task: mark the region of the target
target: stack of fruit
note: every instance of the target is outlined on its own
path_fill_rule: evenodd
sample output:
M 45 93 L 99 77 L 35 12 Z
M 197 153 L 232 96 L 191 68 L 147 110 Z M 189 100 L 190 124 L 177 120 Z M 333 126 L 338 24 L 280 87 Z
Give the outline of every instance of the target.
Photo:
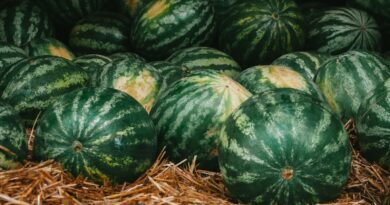
M 10 169 L 16 167 L 27 158 L 27 140 L 24 130 L 33 128 L 35 133 L 32 159 L 38 161 L 52 159 L 58 162 L 73 176 L 81 175 L 95 182 L 115 184 L 134 181 L 151 166 L 160 150 L 165 146 L 169 160 L 176 162 L 197 157 L 200 168 L 221 172 L 231 196 L 241 202 L 264 204 L 310 204 L 329 201 L 337 197 L 347 181 L 351 163 L 351 148 L 343 122 L 353 119 L 356 123 L 360 148 L 365 157 L 390 170 L 390 79 L 390 56 L 387 52 L 390 46 L 385 37 L 390 33 L 390 1 L 384 0 L 311 1 L 305 0 L 110 0 L 1 0 L 0 6 L 0 169 Z

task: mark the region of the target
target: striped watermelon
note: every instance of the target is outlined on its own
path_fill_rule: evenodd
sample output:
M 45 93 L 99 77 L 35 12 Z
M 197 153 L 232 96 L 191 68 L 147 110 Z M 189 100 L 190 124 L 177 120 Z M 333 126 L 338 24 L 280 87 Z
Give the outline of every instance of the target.
M 271 63 L 275 65 L 285 66 L 292 69 L 297 72 L 299 73 L 306 78 L 312 80 L 317 72 L 319 67 L 327 60 L 331 57 L 330 56 L 326 54 L 322 54 L 314 52 L 295 52 L 287 54 L 286 54 L 278 58 L 274 61 Z
M 155 123 L 158 134 L 160 147 L 166 146 L 167 156 L 171 161 L 178 162 L 186 158 L 190 160 L 196 155 L 201 168 L 205 169 L 216 170 L 218 166 L 217 161 L 218 152 L 216 148 L 221 125 L 234 110 L 251 95 L 245 88 L 229 77 L 212 70 L 201 70 L 192 72 L 188 77 L 181 79 L 171 86 L 161 94 L 151 112 L 152 119 Z
M 24 50 L 12 44 L 0 42 L 0 79 L 2 75 L 2 73 L 6 71 L 8 67 L 17 62 L 28 57 Z
M 67 48 L 67 46 L 60 41 L 53 38 L 38 38 L 33 40 L 27 45 L 25 49 L 29 56 L 34 57 L 38 56 L 47 55 L 62 57 L 66 59 L 71 60 L 74 58 L 74 54 Z
M 267 65 L 265 66 L 257 66 L 249 68 L 241 73 L 241 75 L 236 80 L 249 90 L 252 94 L 260 94 L 263 92 L 281 88 L 290 88 L 300 90 L 318 99 L 324 100 L 323 98 L 314 82 L 305 78 L 304 76 L 297 72 L 289 68 L 281 66 L 275 65 Z
M 28 126 L 32 124 L 40 112 L 46 109 L 48 105 L 55 101 L 60 96 L 68 92 L 82 87 L 88 83 L 88 75 L 80 68 L 76 65 L 65 59 L 60 57 L 48 56 L 41 56 L 28 59 L 22 60 L 10 67 L 0 80 L 0 88 L 1 98 L 6 102 L 13 106 L 23 119 Z
M 332 109 L 340 115 L 345 120 L 356 117 L 357 112 L 360 105 L 368 93 L 385 80 L 390 77 L 390 71 L 383 58 L 372 53 L 361 51 L 349 51 L 325 62 L 320 68 L 315 80 Z
M 79 21 L 72 29 L 69 35 L 69 44 L 72 49 L 75 53 L 79 55 L 88 54 L 96 54 L 109 55 L 117 52 L 121 52 L 126 51 L 129 44 L 129 24 L 126 19 L 126 18 L 120 15 L 111 13 L 98 13 L 89 16 Z
M 127 58 L 131 59 L 140 60 L 146 62 L 146 60 L 142 57 L 135 53 L 127 52 L 119 52 L 121 53 L 116 53 L 109 56 L 110 59 L 115 60 L 119 59 L 119 60 Z
M 251 202 L 251 204 L 281 204 L 285 205 L 302 204 L 314 204 L 331 200 L 337 197 L 341 192 L 343 187 L 347 181 L 352 157 L 347 133 L 338 117 L 324 104 L 300 92 L 283 90 L 276 92 L 268 92 L 252 97 L 242 104 L 226 121 L 220 137 L 219 155 L 220 168 L 227 188 L 233 197 L 243 202 Z
M 37 6 L 30 0 L 24 0 L 22 1 L 16 1 L 6 8 L 0 11 L 0 41 L 2 41 L 14 44 L 17 46 L 24 46 L 28 43 L 35 38 L 40 37 L 49 37 L 53 35 L 53 30 L 52 25 L 46 13 Z
M 335 54 L 339 54 L 346 51 L 360 49 L 358 50 L 377 51 L 381 50 L 381 34 L 375 19 L 364 11 L 351 8 L 340 7 L 338 8 L 326 10 L 311 20 L 310 23 L 308 37 L 308 47 L 311 49 L 326 53 Z
M 149 112 L 155 101 L 162 83 L 162 79 L 159 72 L 153 67 L 144 62 L 139 60 L 129 59 L 123 59 L 119 60 L 114 60 L 104 66 L 101 72 L 97 77 L 97 86 L 108 87 L 114 88 L 122 91 L 128 94 L 134 98 Z
M 238 77 L 241 68 L 235 60 L 231 57 L 225 53 L 216 49 L 207 47 L 193 47 L 189 48 L 183 49 L 177 51 L 170 56 L 170 57 L 166 60 L 177 65 L 186 67 L 190 70 L 209 69 L 216 70 L 229 76 L 233 78 Z
M 262 64 L 269 63 L 281 55 L 300 49 L 304 46 L 305 34 L 303 29 L 304 19 L 294 2 L 290 0 L 266 0 L 262 1 L 244 1 L 234 6 L 226 17 L 222 22 L 220 26 L 219 44 L 223 51 L 229 54 L 239 62 L 241 66 L 246 67 Z
M 159 71 L 160 75 L 163 79 L 160 90 L 160 93 L 164 91 L 166 88 L 170 86 L 175 82 L 188 75 L 189 73 L 188 68 L 184 67 L 185 66 L 180 66 L 164 61 L 156 61 L 154 62 L 148 63 Z
M 0 171 L 3 169 L 11 169 L 19 166 L 21 161 L 25 159 L 27 155 L 27 139 L 23 125 L 21 120 L 14 109 L 10 106 L 0 101 Z
M 157 146 L 156 132 L 152 121 L 141 105 L 125 93 L 109 88 L 84 88 L 65 95 L 49 107 L 44 113 L 37 127 L 34 148 L 34 159 L 39 160 L 53 159 L 61 163 L 64 168 L 75 176 L 81 175 L 96 182 L 103 183 L 107 182 L 116 183 L 131 182 L 145 172 L 152 164 L 156 156 Z
M 389 131 L 390 123 L 390 80 L 387 80 L 378 86 L 372 91 L 367 96 L 360 106 L 356 120 L 356 126 L 358 133 L 358 140 L 360 147 L 360 149 L 365 157 L 366 158 L 371 161 L 375 161 L 390 172 L 390 129 Z
M 88 73 L 90 80 L 90 84 L 93 86 L 97 85 L 96 84 L 97 78 L 103 69 L 103 65 L 104 66 L 112 61 L 110 58 L 102 55 L 94 54 L 90 54 L 86 55 L 80 56 L 74 59 L 73 62 L 74 63 L 81 67 L 84 71 Z
M 210 1 L 198 0 L 156 0 L 146 6 L 133 21 L 131 34 L 132 42 L 132 46 L 143 56 L 152 60 L 161 60 L 167 57 L 177 50 L 183 48 L 194 46 L 210 44 L 213 38 L 215 29 L 214 12 L 213 7 Z

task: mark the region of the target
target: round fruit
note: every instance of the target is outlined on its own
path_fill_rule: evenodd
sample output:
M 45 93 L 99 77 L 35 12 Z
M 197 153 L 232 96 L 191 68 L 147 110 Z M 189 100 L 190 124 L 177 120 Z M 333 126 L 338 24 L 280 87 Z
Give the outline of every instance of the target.
M 2 75 L 8 68 L 8 67 L 17 62 L 23 59 L 27 59 L 27 55 L 24 50 L 20 48 L 15 46 L 12 44 L 0 42 L 0 79 Z
M 164 61 L 156 61 L 154 62 L 148 63 L 159 71 L 160 75 L 163 79 L 163 81 L 160 89 L 160 93 L 164 91 L 164 90 L 175 82 L 189 74 L 189 69 L 183 66 L 181 66 Z
M 34 156 L 36 160 L 42 160 L 53 159 L 61 164 L 65 169 L 75 176 L 81 175 L 96 182 L 103 183 L 107 182 L 116 183 L 131 182 L 145 172 L 152 164 L 156 156 L 157 146 L 157 140 L 154 125 L 147 113 L 137 101 L 123 92 L 108 88 L 84 88 L 65 95 L 49 107 L 44 113 L 37 127 L 34 148 Z
M 60 41 L 53 38 L 38 38 L 33 40 L 27 45 L 25 49 L 26 51 L 30 57 L 34 57 L 46 55 L 56 56 L 71 60 L 74 58 L 74 54 L 68 49 L 66 45 L 61 42 Z
M 339 195 L 348 178 L 351 162 L 351 150 L 347 134 L 341 122 L 335 114 L 324 104 L 299 91 L 289 89 L 275 92 L 268 92 L 252 97 L 242 104 L 227 120 L 221 133 L 219 151 L 220 168 L 227 188 L 234 198 L 246 203 L 250 202 L 254 204 L 314 204 L 331 200 Z
M 90 79 L 90 83 L 92 86 L 96 86 L 96 82 L 98 77 L 102 71 L 104 66 L 112 61 L 111 59 L 105 56 L 97 54 L 88 54 L 86 55 L 80 56 L 74 59 L 73 62 L 78 65 L 85 71 L 88 73 Z

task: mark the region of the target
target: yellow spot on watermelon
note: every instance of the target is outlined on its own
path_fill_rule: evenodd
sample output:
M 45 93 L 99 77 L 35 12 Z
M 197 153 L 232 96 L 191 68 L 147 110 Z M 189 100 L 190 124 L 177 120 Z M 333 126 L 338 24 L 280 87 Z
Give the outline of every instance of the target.
M 291 88 L 301 90 L 307 90 L 307 86 L 306 81 L 299 73 L 293 70 L 284 67 L 278 66 L 273 66 L 266 69 L 264 69 L 263 76 L 267 79 L 274 85 L 278 88 Z
M 133 15 L 134 15 L 137 9 L 139 1 L 138 3 L 138 0 L 127 0 L 127 4 L 130 11 L 130 14 Z
M 50 53 L 54 56 L 56 56 L 64 58 L 69 60 L 73 60 L 73 55 L 66 49 L 67 48 L 57 47 L 50 45 L 48 49 L 49 49 Z
M 150 7 L 146 14 L 145 14 L 148 19 L 152 19 L 157 16 L 164 12 L 167 8 L 167 4 L 166 4 L 165 0 L 158 0 Z

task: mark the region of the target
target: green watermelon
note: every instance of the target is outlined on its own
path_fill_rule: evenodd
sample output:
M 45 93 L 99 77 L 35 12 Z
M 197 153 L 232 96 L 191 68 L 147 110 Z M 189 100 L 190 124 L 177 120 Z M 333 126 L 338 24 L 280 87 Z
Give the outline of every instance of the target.
M 274 61 L 271 63 L 275 65 L 285 66 L 299 73 L 306 78 L 311 80 L 314 79 L 315 74 L 318 72 L 318 69 L 322 64 L 323 63 L 330 58 L 330 56 L 326 54 L 322 54 L 314 52 L 295 52 L 287 54 L 286 54 L 278 58 Z
M 212 70 L 199 70 L 193 72 L 188 76 L 179 80 L 163 92 L 157 100 L 150 114 L 156 126 L 158 134 L 160 148 L 166 146 L 167 157 L 175 163 L 187 158 L 190 162 L 195 154 L 202 169 L 217 170 L 218 166 L 217 161 L 217 143 L 221 126 L 230 114 L 243 102 L 252 95 L 251 93 L 238 83 L 225 75 Z
M 305 39 L 305 33 L 303 27 L 304 23 L 304 19 L 296 5 L 292 0 L 264 0 L 262 1 L 243 1 L 235 5 L 233 9 L 229 10 L 229 14 L 225 17 L 220 26 L 219 43 L 222 50 L 229 54 L 242 65 L 240 66 L 247 67 L 269 63 L 281 55 L 303 48 Z
M 290 88 L 300 90 L 318 99 L 324 100 L 323 98 L 314 82 L 305 78 L 304 76 L 297 72 L 289 68 L 281 66 L 275 65 L 266 65 L 264 66 L 257 66 L 249 68 L 242 72 L 240 76 L 237 79 L 237 81 L 254 94 L 260 94 L 263 92 L 281 88 Z
M 226 120 L 220 136 L 219 157 L 220 168 L 226 186 L 232 196 L 241 202 L 255 204 L 281 204 L 285 205 L 304 204 L 315 204 L 319 202 L 327 202 L 337 197 L 341 192 L 347 181 L 351 163 L 351 150 L 347 133 L 338 117 L 324 104 L 299 91 L 289 90 L 281 90 L 274 92 L 267 92 L 252 97 L 245 102 Z
M 347 121 L 351 118 L 355 118 L 359 107 L 366 95 L 378 85 L 390 77 L 390 72 L 385 60 L 378 55 L 369 52 L 359 51 L 350 51 L 326 61 L 320 68 L 315 80 L 325 97 L 327 101 L 334 111 L 339 114 L 342 119 Z
M 163 81 L 160 89 L 160 93 L 170 86 L 175 82 L 188 75 L 190 71 L 189 70 L 189 69 L 184 66 L 180 66 L 175 64 L 164 61 L 154 61 L 156 62 L 152 62 L 148 63 L 155 68 L 159 71 L 160 75 L 163 79 Z
M 140 54 L 148 59 L 155 60 L 161 60 L 167 57 L 177 50 L 184 48 L 193 46 L 206 45 L 210 44 L 214 37 L 215 25 L 215 16 L 213 7 L 211 1 L 197 0 L 155 0 L 144 8 L 135 18 L 132 24 L 131 35 L 132 45 L 136 50 Z
M 159 92 L 162 83 L 162 79 L 159 72 L 155 68 L 144 62 L 140 60 L 126 58 L 124 59 L 115 60 L 105 65 L 100 73 L 97 77 L 96 85 L 98 86 L 115 88 L 124 92 L 128 94 L 134 98 L 149 112 L 153 105 Z
M 352 8 L 340 7 L 339 8 L 329 9 L 322 12 L 310 21 L 308 36 L 308 48 L 314 50 L 321 52 L 333 54 L 339 54 L 351 50 L 381 51 L 381 34 L 374 18 L 364 11 Z
M 116 53 L 109 56 L 109 58 L 113 60 L 129 58 L 130 59 L 140 60 L 146 62 L 146 60 L 142 57 L 139 55 L 135 53 L 127 52 L 118 52 L 120 53 Z
M 69 45 L 75 53 L 79 55 L 90 54 L 96 54 L 109 55 L 117 52 L 121 52 L 126 51 L 129 44 L 129 34 L 130 32 L 129 23 L 126 18 L 120 15 L 111 13 L 96 13 L 85 18 L 79 21 L 72 29 L 69 35 Z
M 238 77 L 241 68 L 235 60 L 231 57 L 225 53 L 216 49 L 207 47 L 192 47 L 190 48 L 182 49 L 177 51 L 170 56 L 167 60 L 172 63 L 176 64 L 180 66 L 184 66 L 190 70 L 209 69 L 216 70 L 229 76 L 233 78 Z
M 75 176 L 81 175 L 93 181 L 100 183 L 108 182 L 113 184 L 133 181 L 146 171 L 154 162 L 157 150 L 157 141 L 156 132 L 152 121 L 146 112 L 136 100 L 124 93 L 110 88 L 85 88 L 67 94 L 60 98 L 45 111 L 37 127 L 33 153 L 36 160 L 53 159 L 61 164 L 65 169 Z
M 88 76 L 81 68 L 64 58 L 51 56 L 41 56 L 23 60 L 22 60 L 10 67 L 0 80 L 0 93 L 3 100 L 13 106 L 23 119 L 28 126 L 32 125 L 40 112 L 44 110 L 54 101 L 60 96 L 68 92 L 82 87 L 88 83 Z
M 88 73 L 90 80 L 90 85 L 95 86 L 96 86 L 97 77 L 103 69 L 103 65 L 104 66 L 112 61 L 110 58 L 102 55 L 96 54 L 88 54 L 86 55 L 80 56 L 74 59 L 73 62 L 81 67 L 84 71 Z
M 364 156 L 368 160 L 376 162 L 386 169 L 390 171 L 390 129 L 389 131 L 390 123 L 390 80 L 387 80 L 378 86 L 366 96 L 359 109 L 356 120 L 356 126 L 358 134 L 358 141 L 360 149 Z
M 212 1 L 214 5 L 216 16 L 218 20 L 223 19 L 223 17 L 227 14 L 228 14 L 229 9 L 232 8 L 235 3 L 239 2 L 239 0 L 212 0 Z
M 74 58 L 74 54 L 67 48 L 67 46 L 60 41 L 53 38 L 38 38 L 33 40 L 27 45 L 25 49 L 29 56 L 33 57 L 45 55 L 48 55 L 61 57 L 66 59 L 71 60 Z
M 0 164 L 0 171 L 3 169 L 10 169 L 15 168 L 20 165 L 22 160 L 26 159 L 27 153 L 27 139 L 25 131 L 21 120 L 14 109 L 10 106 L 0 101 Z
M 2 73 L 6 71 L 8 67 L 17 62 L 23 59 L 25 59 L 28 57 L 27 56 L 26 52 L 22 49 L 18 47 L 11 44 L 7 43 L 0 42 L 0 79 L 2 75 Z
M 53 30 L 52 25 L 46 13 L 37 6 L 31 0 L 15 1 L 11 5 L 0 11 L 0 40 L 5 42 L 14 44 L 17 46 L 24 46 L 28 43 L 35 38 L 40 37 L 49 37 L 53 35 Z

